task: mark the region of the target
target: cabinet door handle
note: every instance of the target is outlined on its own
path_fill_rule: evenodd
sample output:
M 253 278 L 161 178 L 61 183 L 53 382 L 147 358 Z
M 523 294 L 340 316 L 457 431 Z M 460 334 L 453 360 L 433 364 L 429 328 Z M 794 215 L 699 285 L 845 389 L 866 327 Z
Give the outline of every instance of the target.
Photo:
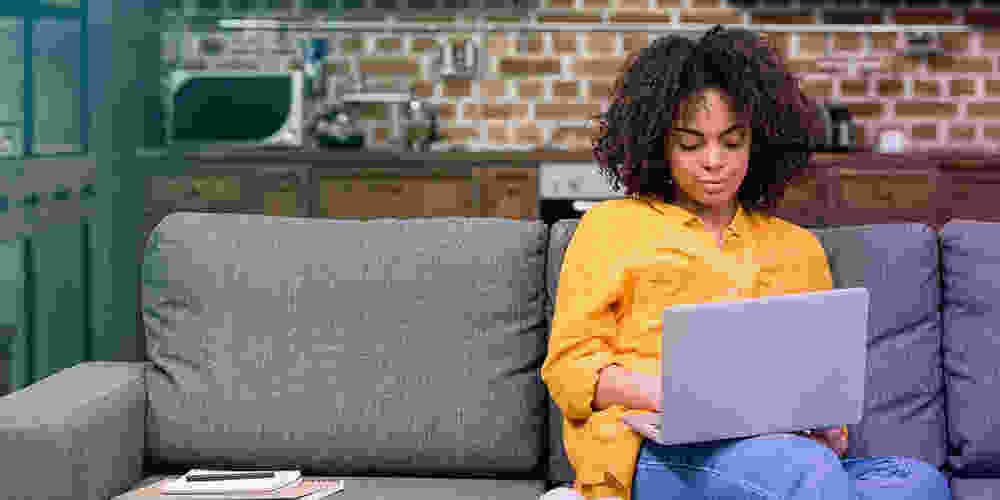
M 529 178 L 529 174 L 527 172 L 523 172 L 509 171 L 510 169 L 503 169 L 505 170 L 495 172 L 494 177 L 497 179 L 524 180 Z
M 372 185 L 372 190 L 380 192 L 386 192 L 394 194 L 400 194 L 403 190 L 403 186 L 400 184 L 379 184 L 377 183 Z

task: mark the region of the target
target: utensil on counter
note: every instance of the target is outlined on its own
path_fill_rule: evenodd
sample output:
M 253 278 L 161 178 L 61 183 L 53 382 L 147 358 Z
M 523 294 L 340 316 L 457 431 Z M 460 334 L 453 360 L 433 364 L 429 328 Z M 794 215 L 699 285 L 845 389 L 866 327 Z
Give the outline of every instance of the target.
M 443 46 L 439 54 L 439 74 L 441 78 L 448 79 L 476 79 L 478 71 L 479 53 L 478 46 L 471 40 L 454 40 Z
M 353 104 L 374 103 L 384 104 L 387 109 L 387 118 L 390 122 L 390 131 L 385 144 L 369 144 L 368 149 L 374 149 L 396 151 L 428 151 L 432 143 L 440 140 L 438 117 L 439 106 L 414 97 L 412 90 L 407 92 L 366 92 L 345 94 L 339 98 L 340 102 Z
M 328 40 L 323 38 L 314 38 L 309 41 L 305 49 L 304 59 L 305 73 L 307 80 L 305 88 L 308 97 L 322 97 L 326 95 L 326 71 L 325 62 L 328 52 Z
M 416 100 L 411 100 L 407 108 L 407 115 L 404 127 L 407 131 L 408 146 L 411 151 L 430 152 L 431 145 L 441 140 L 438 120 L 439 106 L 433 105 L 424 101 Z

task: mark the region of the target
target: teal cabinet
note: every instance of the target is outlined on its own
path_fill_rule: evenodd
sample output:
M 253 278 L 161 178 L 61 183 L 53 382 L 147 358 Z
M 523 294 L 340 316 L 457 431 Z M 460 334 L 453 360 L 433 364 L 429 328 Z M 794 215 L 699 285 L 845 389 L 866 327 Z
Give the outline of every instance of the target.
M 0 241 L 0 360 L 0 388 L 16 390 L 90 358 L 90 340 L 92 329 L 93 295 L 90 291 L 93 262 L 93 225 L 90 217 L 82 214 L 92 213 L 93 185 L 86 184 L 76 191 L 61 186 L 47 193 L 30 193 L 21 197 L 0 223 L 9 226 L 18 218 L 25 222 L 14 232 L 5 227 L 4 240 Z M 45 210 L 45 215 L 38 216 L 39 207 Z M 46 160 L 61 165 L 65 162 L 57 160 Z
M 33 277 L 31 290 L 32 314 L 32 377 L 35 381 L 77 364 L 87 358 L 88 310 L 85 277 L 85 266 L 88 260 L 85 236 L 87 228 L 81 223 L 69 223 L 48 226 L 31 237 L 31 252 L 30 267 Z
M 0 242 L 0 358 L 4 359 L 5 370 L 0 375 L 7 382 L 0 385 L 10 390 L 15 390 L 32 383 L 30 332 L 30 313 L 26 294 L 28 286 L 27 259 L 27 241 L 22 239 Z

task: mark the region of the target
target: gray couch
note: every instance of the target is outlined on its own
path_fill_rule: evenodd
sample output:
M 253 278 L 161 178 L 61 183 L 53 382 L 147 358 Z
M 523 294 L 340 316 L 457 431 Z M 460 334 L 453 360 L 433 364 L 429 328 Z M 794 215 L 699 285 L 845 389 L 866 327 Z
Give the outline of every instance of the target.
M 349 478 L 342 499 L 531 499 L 574 477 L 562 449 L 559 415 L 539 377 L 562 255 L 577 222 L 566 220 L 547 228 L 542 222 L 459 218 L 353 221 L 230 214 L 176 213 L 165 218 L 147 241 L 142 302 L 146 336 L 145 358 L 136 362 L 90 362 L 71 367 L 0 400 L 0 485 L 6 498 L 109 499 L 139 484 L 193 467 L 225 464 L 298 467 L 310 474 Z M 1000 328 L 1000 246 L 1000 224 L 952 223 L 938 234 L 924 225 L 907 224 L 815 229 L 828 253 L 837 287 L 865 286 L 871 291 L 870 342 L 865 418 L 852 429 L 851 455 L 907 455 L 941 466 L 951 478 L 956 500 L 1000 499 Z

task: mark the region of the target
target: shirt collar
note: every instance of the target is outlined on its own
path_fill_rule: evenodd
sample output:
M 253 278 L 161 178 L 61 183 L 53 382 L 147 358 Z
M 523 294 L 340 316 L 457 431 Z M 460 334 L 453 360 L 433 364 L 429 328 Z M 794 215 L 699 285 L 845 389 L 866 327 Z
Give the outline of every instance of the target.
M 659 199 L 644 197 L 643 199 L 648 201 L 661 213 L 666 216 L 671 224 L 684 225 L 690 227 L 698 227 L 702 225 L 701 219 L 694 213 L 688 210 L 673 204 L 667 203 Z M 727 232 L 740 237 L 750 231 L 751 227 L 750 215 L 744 210 L 741 204 L 737 204 L 737 211 L 727 228 Z

